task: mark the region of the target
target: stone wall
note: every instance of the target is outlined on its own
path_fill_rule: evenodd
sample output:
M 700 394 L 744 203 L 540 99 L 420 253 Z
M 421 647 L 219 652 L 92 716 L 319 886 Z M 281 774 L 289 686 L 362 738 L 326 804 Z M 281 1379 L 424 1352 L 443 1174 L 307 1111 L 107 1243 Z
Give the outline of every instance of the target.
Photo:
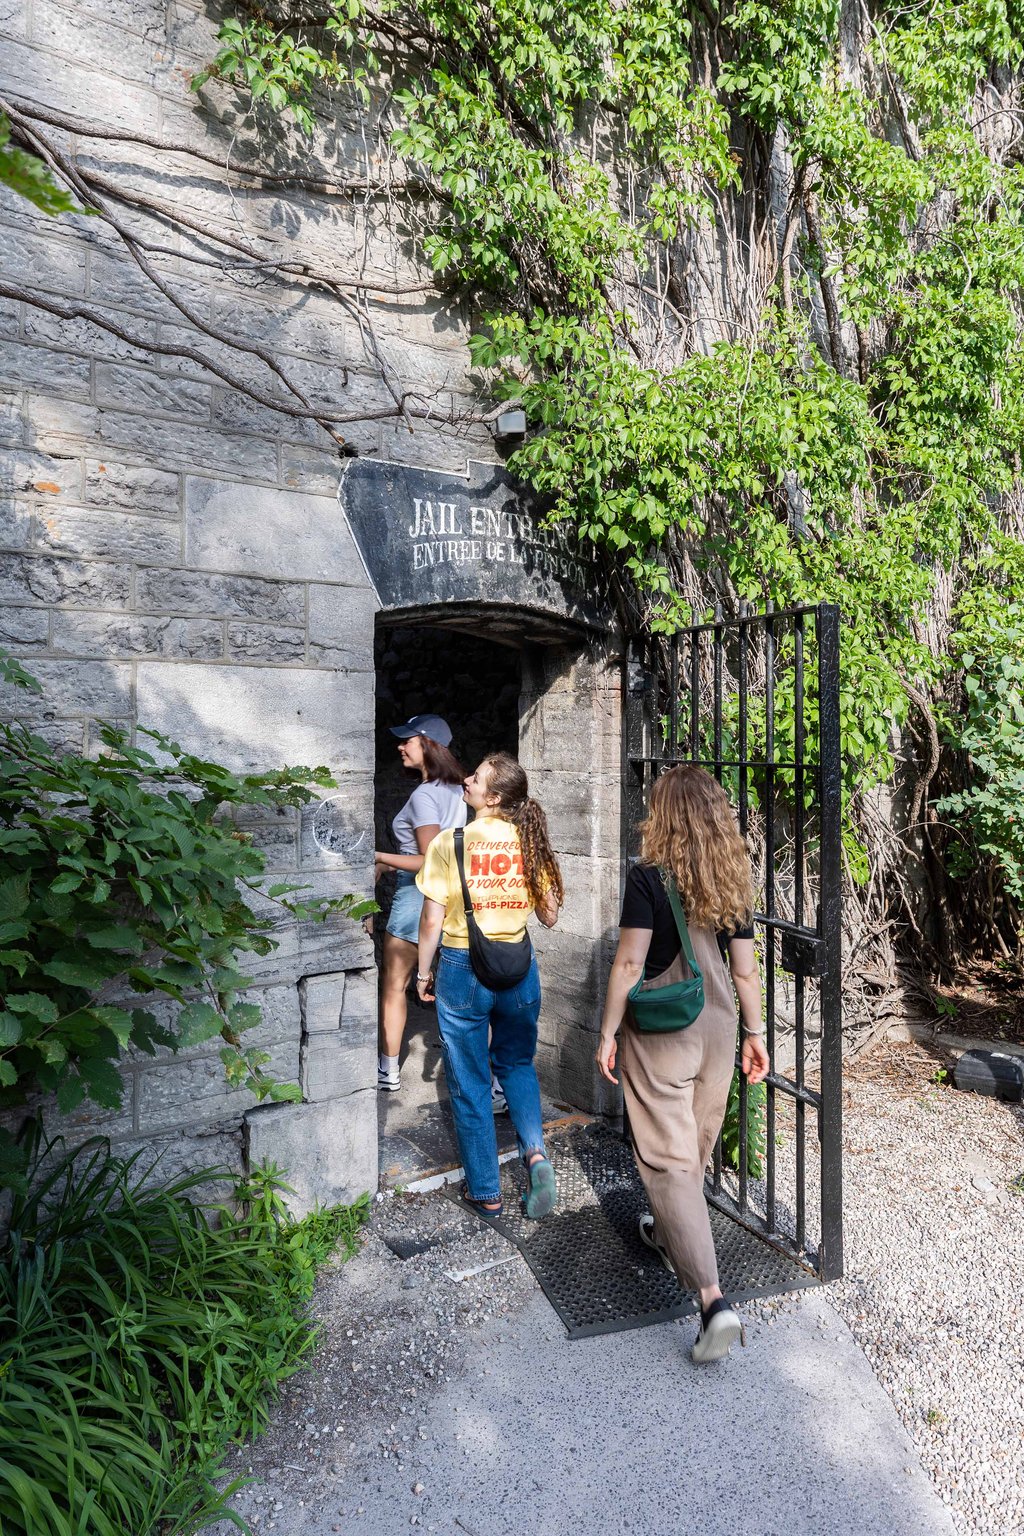
M 276 149 L 258 146 L 228 87 L 210 85 L 198 103 L 188 79 L 213 53 L 217 18 L 206 6 L 154 0 L 0 0 L 0 96 L 65 118 L 44 131 L 82 164 L 177 210 L 196 238 L 107 198 L 114 221 L 144 243 L 148 277 L 108 221 L 75 215 L 52 220 L 0 189 L 0 272 L 27 297 L 0 301 L 0 645 L 20 655 L 44 684 L 43 698 L 0 697 L 53 743 L 93 751 L 97 719 L 149 724 L 236 769 L 327 763 L 341 788 L 304 812 L 245 817 L 277 876 L 302 880 L 320 892 L 370 892 L 373 814 L 374 596 L 338 505 L 343 456 L 315 422 L 258 404 L 225 382 L 224 372 L 283 399 L 279 370 L 332 413 L 367 417 L 344 426 L 349 452 L 460 472 L 469 458 L 496 459 L 491 432 L 471 420 L 478 394 L 468 371 L 465 317 L 422 288 L 426 275 L 372 201 L 287 190 L 236 171 L 248 165 L 336 178 L 376 173 L 373 121 L 328 123 L 310 144 L 282 133 Z M 282 923 L 276 954 L 256 963 L 253 997 L 264 1005 L 259 1035 L 279 1076 L 302 1083 L 303 1105 L 260 1106 L 224 1083 L 215 1047 L 125 1063 L 125 1107 L 115 1116 L 85 1108 L 63 1127 L 80 1136 L 99 1128 L 125 1147 L 152 1143 L 172 1166 L 268 1157 L 289 1169 L 302 1208 L 315 1199 L 349 1198 L 376 1184 L 375 983 L 370 943 L 355 924 L 301 927 Z M 617 671 L 579 646 L 527 649 L 522 734 L 523 757 L 551 811 L 571 891 L 562 927 L 540 941 L 549 977 L 542 1064 L 549 1089 L 593 1103 L 592 1042 L 600 984 L 593 936 L 609 933 L 618 892 Z M 430 399 L 435 422 L 377 419 L 407 387 Z M 282 262 L 372 286 L 338 293 L 281 275 Z M 229 348 L 211 332 L 227 331 L 246 351 Z

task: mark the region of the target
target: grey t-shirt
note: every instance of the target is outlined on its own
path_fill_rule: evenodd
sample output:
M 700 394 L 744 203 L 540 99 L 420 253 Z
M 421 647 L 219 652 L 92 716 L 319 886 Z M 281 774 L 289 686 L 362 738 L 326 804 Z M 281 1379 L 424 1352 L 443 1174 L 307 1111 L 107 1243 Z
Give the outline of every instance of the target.
M 415 835 L 415 828 L 436 824 L 441 830 L 465 826 L 467 819 L 467 810 L 461 786 L 435 781 L 425 781 L 415 788 L 403 808 L 392 821 L 392 829 L 399 852 L 404 855 L 416 855 L 420 852 Z

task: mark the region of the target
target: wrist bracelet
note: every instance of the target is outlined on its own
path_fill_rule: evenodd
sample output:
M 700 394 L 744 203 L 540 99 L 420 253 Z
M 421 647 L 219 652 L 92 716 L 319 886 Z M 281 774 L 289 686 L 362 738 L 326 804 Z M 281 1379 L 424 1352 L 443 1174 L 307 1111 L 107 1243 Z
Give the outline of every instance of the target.
M 754 1037 L 759 1038 L 763 1037 L 763 1028 L 753 1030 L 741 1025 L 742 1031 L 745 1038 Z
M 433 972 L 429 972 L 424 975 L 416 972 L 416 982 L 428 982 L 431 978 Z

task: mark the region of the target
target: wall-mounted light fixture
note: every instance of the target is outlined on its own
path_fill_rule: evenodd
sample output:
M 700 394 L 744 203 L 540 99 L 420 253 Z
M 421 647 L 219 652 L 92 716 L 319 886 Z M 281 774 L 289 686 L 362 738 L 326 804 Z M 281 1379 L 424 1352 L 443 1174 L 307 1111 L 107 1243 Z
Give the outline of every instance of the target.
M 501 413 L 494 422 L 494 437 L 499 440 L 519 439 L 525 436 L 527 427 L 526 416 L 524 410 L 511 410 Z

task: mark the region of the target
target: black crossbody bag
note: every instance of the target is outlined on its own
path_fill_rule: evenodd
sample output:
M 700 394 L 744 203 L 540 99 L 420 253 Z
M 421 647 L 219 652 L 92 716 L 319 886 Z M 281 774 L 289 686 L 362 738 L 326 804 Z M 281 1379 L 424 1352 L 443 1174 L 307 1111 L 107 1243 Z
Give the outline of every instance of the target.
M 513 942 L 491 940 L 482 933 L 476 920 L 466 878 L 464 860 L 465 851 L 463 829 L 455 829 L 454 834 L 454 847 L 461 885 L 469 939 L 469 951 L 471 966 L 478 980 L 490 990 L 501 991 L 510 989 L 525 979 L 533 957 L 532 944 L 528 934 L 524 932 L 522 940 Z

